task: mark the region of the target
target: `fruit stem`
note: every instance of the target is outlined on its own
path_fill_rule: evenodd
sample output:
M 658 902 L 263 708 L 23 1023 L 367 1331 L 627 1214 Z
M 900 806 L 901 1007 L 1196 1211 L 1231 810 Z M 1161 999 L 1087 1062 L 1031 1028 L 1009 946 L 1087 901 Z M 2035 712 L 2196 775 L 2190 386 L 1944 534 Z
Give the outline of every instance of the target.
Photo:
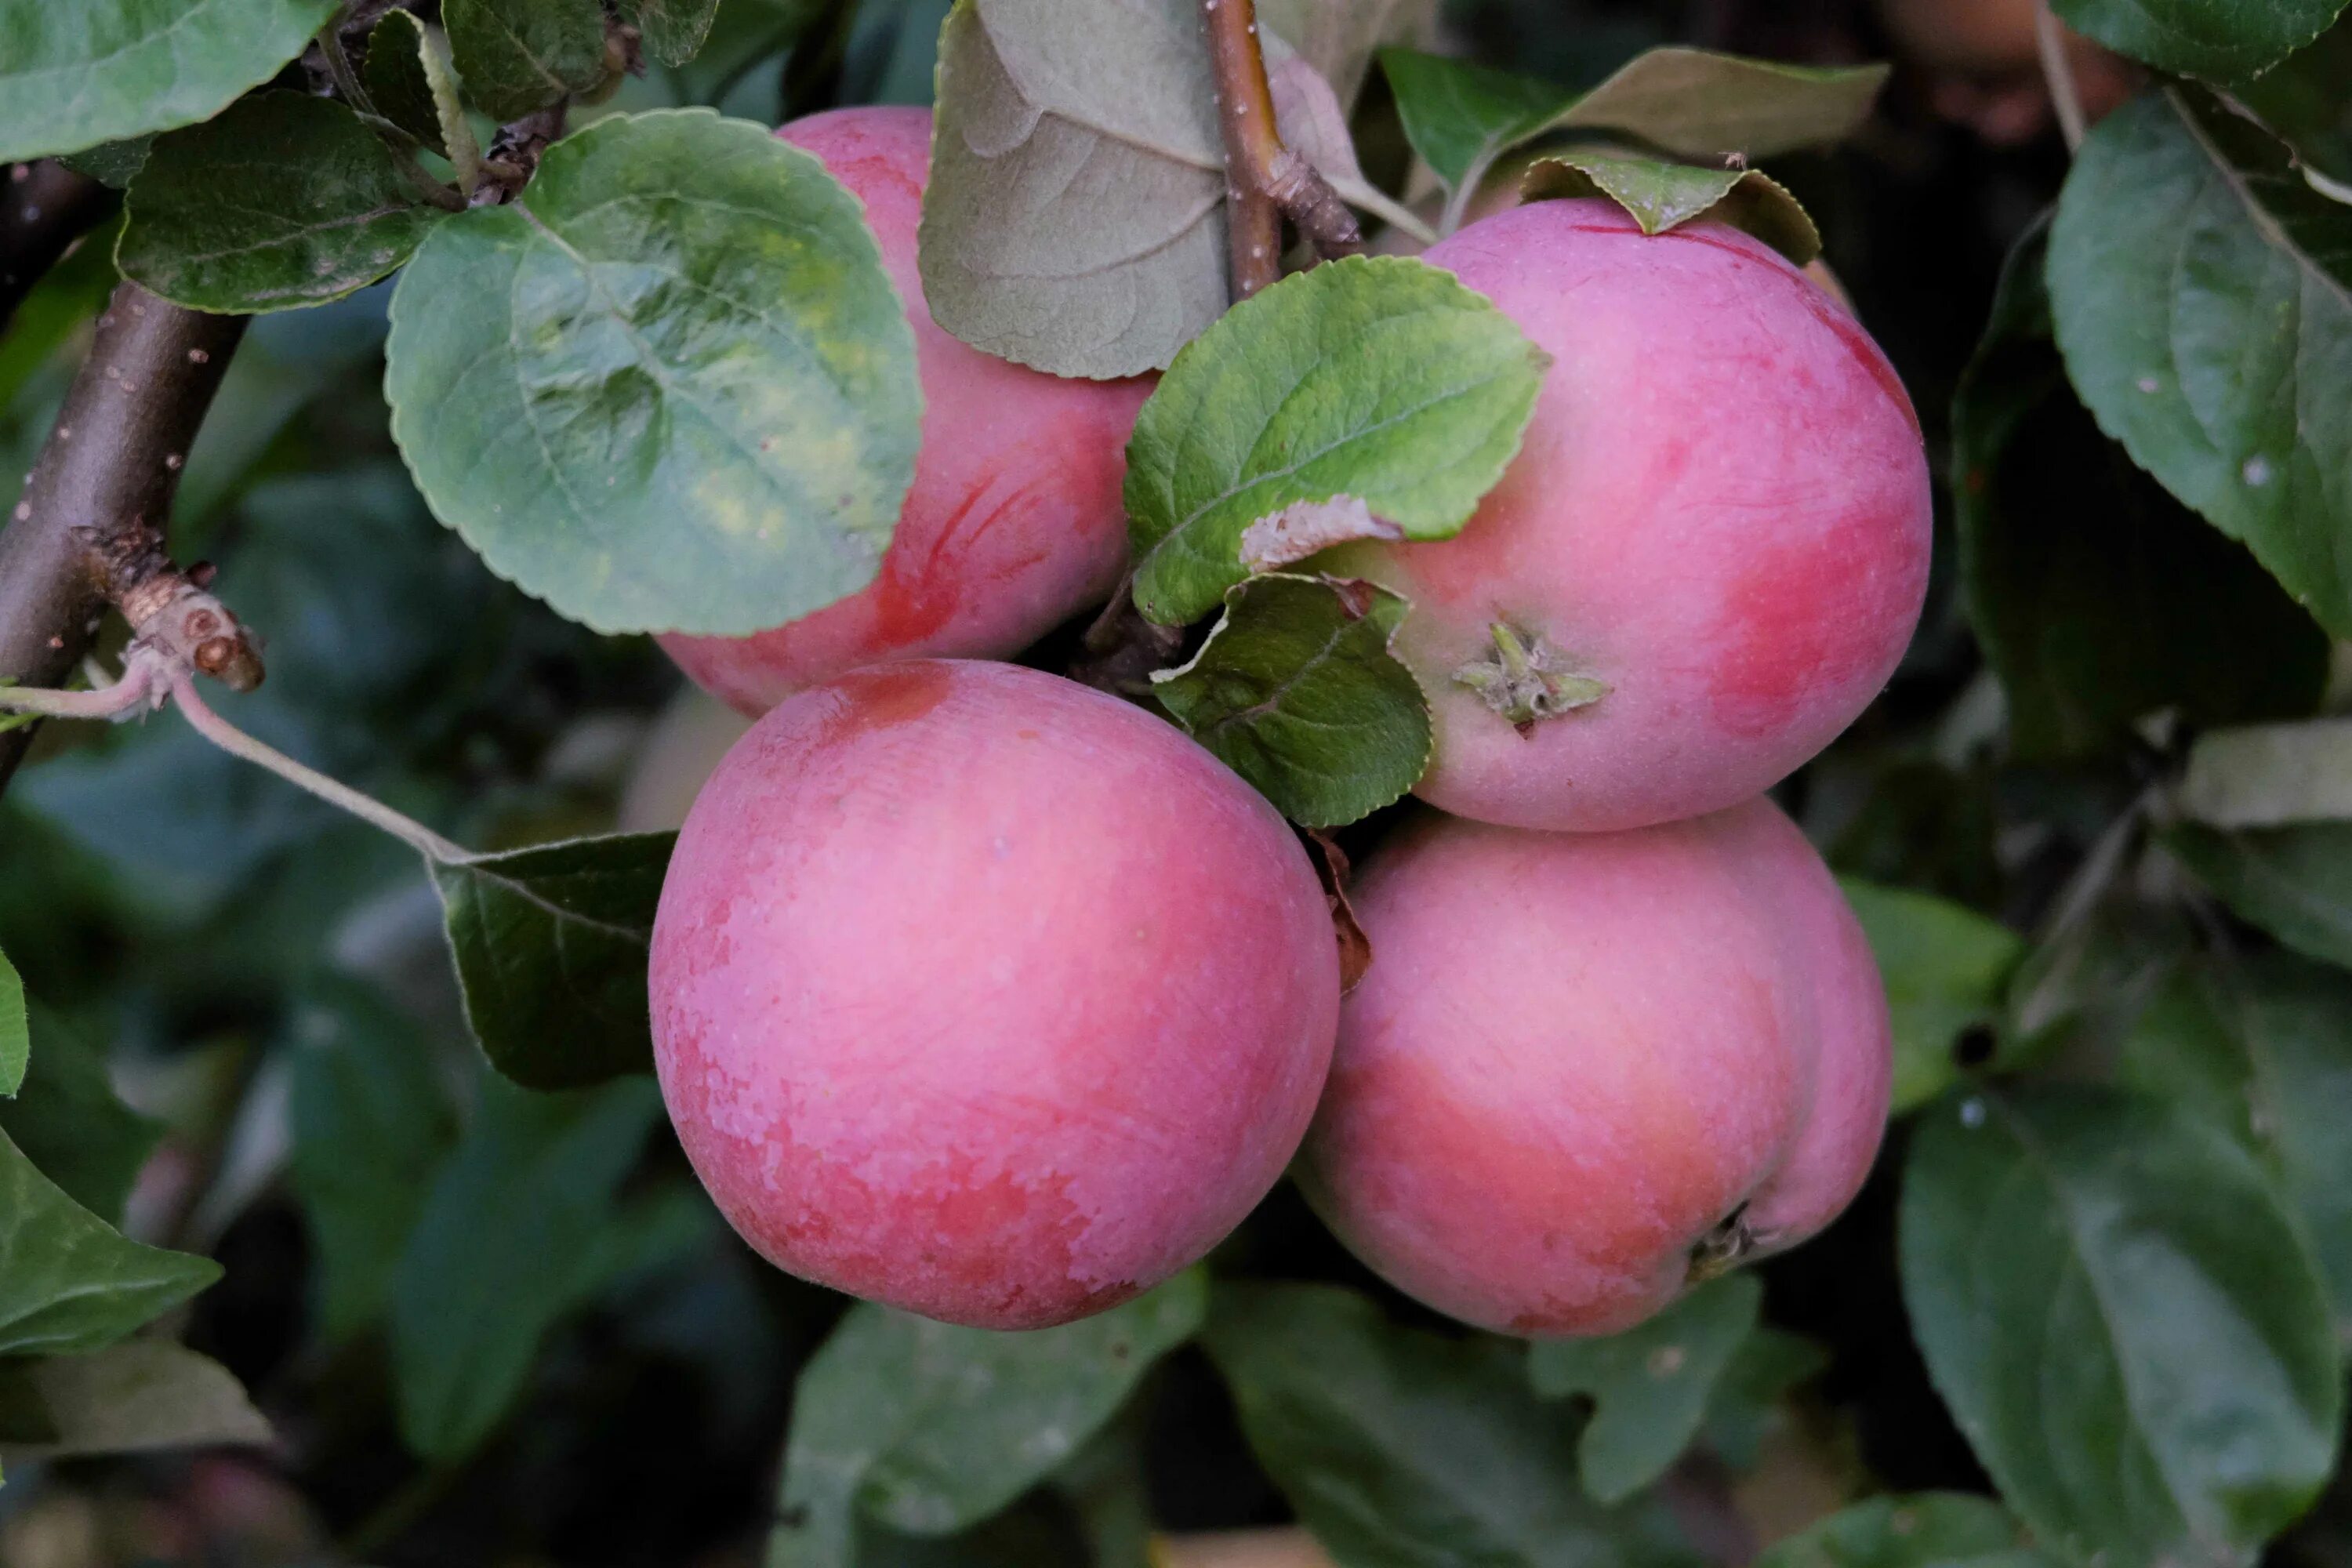
M 187 670 L 174 668 L 168 674 L 171 694 L 183 715 L 199 734 L 222 751 L 261 767 L 410 845 L 433 862 L 457 865 L 474 858 L 468 850 L 403 814 L 304 764 L 236 728 L 211 710 L 196 690 Z

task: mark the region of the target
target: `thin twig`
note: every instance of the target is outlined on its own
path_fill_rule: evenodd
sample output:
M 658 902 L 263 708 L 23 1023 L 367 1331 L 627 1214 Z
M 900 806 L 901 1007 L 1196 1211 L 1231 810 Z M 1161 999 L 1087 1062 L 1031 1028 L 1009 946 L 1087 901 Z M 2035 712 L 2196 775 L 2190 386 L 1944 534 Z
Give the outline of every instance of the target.
M 2073 70 L 2063 28 L 2053 12 L 2048 0 L 2038 0 L 2035 13 L 2037 45 L 2040 62 L 2063 139 L 2070 153 L 2079 150 L 2086 132 L 2087 123 L 2081 93 Z
M 1279 277 L 1280 217 L 1286 215 L 1322 257 L 1352 254 L 1361 248 L 1361 232 L 1355 216 L 1308 160 L 1286 147 L 1281 139 L 1264 59 L 1254 0 L 1202 0 L 1225 153 L 1231 259 L 1235 298 L 1246 298 Z
M 169 687 L 159 660 L 132 658 L 118 679 L 89 690 L 0 687 L 0 710 L 71 720 L 114 721 L 131 717 L 142 709 L 152 710 Z
M 185 669 L 173 668 L 169 686 L 176 706 L 201 736 L 226 752 L 258 765 L 410 845 L 429 859 L 442 863 L 457 863 L 472 858 L 468 851 L 424 825 L 301 763 L 234 727 L 207 706 Z
M 0 530 L 0 679 L 26 688 L 56 688 L 83 658 L 110 596 L 124 603 L 140 636 L 161 634 L 184 658 L 247 685 L 258 680 L 261 667 L 234 617 L 204 590 L 204 573 L 178 574 L 163 547 L 163 530 L 188 449 L 246 325 L 246 319 L 186 311 L 126 281 L 117 287 L 19 500 Z M 0 787 L 22 757 L 33 726 L 0 733 Z
M 101 184 L 50 160 L 9 165 L 0 179 L 0 329 L 5 329 L 20 301 L 81 235 L 98 224 L 112 206 L 111 194 Z
M 1215 79 L 1218 115 L 1223 140 L 1228 197 L 1227 207 L 1233 291 L 1237 300 L 1247 298 L 1278 279 L 1280 266 L 1280 210 L 1260 174 L 1270 166 L 1280 142 L 1255 21 L 1255 0 L 1202 0 Z

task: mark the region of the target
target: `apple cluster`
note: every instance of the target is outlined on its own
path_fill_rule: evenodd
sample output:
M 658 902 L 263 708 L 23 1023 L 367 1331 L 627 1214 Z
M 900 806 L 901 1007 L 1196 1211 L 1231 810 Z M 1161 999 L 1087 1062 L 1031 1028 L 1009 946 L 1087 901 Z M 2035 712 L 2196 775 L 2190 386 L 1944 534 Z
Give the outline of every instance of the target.
M 1345 995 L 1329 900 L 1299 837 L 1226 766 L 1144 707 L 1003 659 L 1112 592 L 1124 567 L 1123 446 L 1150 384 L 1064 381 L 977 353 L 932 324 L 914 262 L 931 124 L 926 110 L 872 108 L 818 114 L 782 131 L 859 196 L 916 330 L 925 409 L 916 478 L 877 581 L 840 604 L 754 637 L 664 639 L 689 677 L 758 721 L 717 766 L 688 813 L 661 898 L 649 971 L 657 1072 L 684 1148 L 723 1213 L 752 1247 L 793 1275 L 946 1321 L 1009 1330 L 1057 1324 L 1129 1299 L 1208 1253 L 1289 1169 L 1335 1234 L 1400 1289 L 1469 1322 L 1528 1336 L 1612 1333 L 1648 1317 L 1698 1278 L 1810 1237 L 1848 1204 L 1872 1163 L 1886 1119 L 1891 1051 L 1885 994 L 1858 925 L 1819 856 L 1764 794 L 1848 725 L 1889 678 L 1920 614 L 1929 549 L 1929 486 L 1916 416 L 1887 361 L 1843 306 L 1764 245 L 1713 222 L 1648 236 L 1605 201 L 1541 201 L 1480 218 L 1425 253 L 1507 313 L 1551 362 L 1520 455 L 1456 538 L 1343 546 L 1313 566 L 1384 584 L 1412 603 L 1394 646 L 1431 702 L 1436 750 L 1408 816 L 1367 856 L 1352 898 L 1374 958 Z

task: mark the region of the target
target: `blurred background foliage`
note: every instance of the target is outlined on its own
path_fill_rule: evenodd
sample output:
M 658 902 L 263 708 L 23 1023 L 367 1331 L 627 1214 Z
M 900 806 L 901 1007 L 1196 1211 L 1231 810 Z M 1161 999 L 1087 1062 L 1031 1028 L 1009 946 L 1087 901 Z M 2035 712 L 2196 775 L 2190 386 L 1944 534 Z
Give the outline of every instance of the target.
M 845 1304 L 758 1263 L 702 1200 L 643 1079 L 568 1096 L 528 1096 L 492 1081 L 466 1041 L 434 895 L 405 848 L 205 746 L 170 719 L 100 733 L 54 724 L 0 807 L 0 940 L 35 1001 L 37 1084 L 0 1121 L 26 1142 L 41 1094 L 96 1093 L 85 1076 L 101 1058 L 131 1108 L 86 1159 L 101 1193 L 156 1146 L 127 1198 L 131 1235 L 216 1256 L 226 1277 L 185 1309 L 184 1340 L 232 1369 L 278 1428 L 278 1449 L 14 1468 L 0 1493 L 0 1563 L 16 1568 L 146 1563 L 550 1563 L 684 1568 L 761 1560 L 795 1377 Z M 220 705 L 238 724 L 483 848 L 671 819 L 730 726 L 697 709 L 648 639 L 595 637 L 494 579 L 418 502 L 388 437 L 381 382 L 386 285 L 333 305 L 257 319 L 188 465 L 176 550 L 216 561 L 242 614 L 270 638 L 268 683 Z M 1825 0 L 1458 1 L 1446 13 L 1454 44 L 1481 59 L 1579 86 L 1669 39 L 1813 63 L 1895 58 L 1900 68 L 1868 132 L 1838 153 L 1775 161 L 1826 235 L 1829 261 L 1911 388 L 1940 475 L 1950 455 L 1949 405 L 1990 310 L 2003 258 L 2053 197 L 2065 163 L 2036 86 L 1923 40 L 1912 5 Z M 2131 731 L 2031 756 L 2000 745 L 2002 704 L 1962 616 L 1948 495 L 1940 495 L 1937 573 L 1922 629 L 1887 697 L 1781 794 L 1842 874 L 1948 899 L 2021 931 L 2038 928 L 2101 834 L 2148 781 L 2152 750 Z M 1766 1335 L 1748 1342 L 1696 1446 L 1653 1498 L 1684 1541 L 1728 1562 L 1870 1489 L 1982 1489 L 1985 1479 L 1927 1383 L 1897 1294 L 1893 1192 L 1899 1146 L 1853 1210 L 1823 1238 L 1760 1269 Z M 1012 1510 L 949 1546 L 874 1543 L 863 1562 L 1054 1564 L 1110 1554 L 1141 1527 L 1185 1532 L 1281 1524 L 1289 1510 L 1244 1440 L 1211 1337 L 1159 1363 L 1129 1415 Z M 926 102 L 942 0 L 727 0 L 700 58 L 626 83 L 605 111 L 698 102 L 770 122 L 838 102 Z M 101 236 L 39 287 L 0 346 L 0 469 L 22 476 L 113 277 Z M 1354 1266 L 1285 1187 L 1221 1251 L 1221 1277 L 1336 1281 L 1372 1294 L 1402 1322 L 1443 1327 Z M 2046 1016 L 2099 1026 L 2187 936 L 2134 905 L 2053 975 Z M 2340 1500 L 2275 1548 L 2282 1560 L 2340 1561 Z M 1369 169 L 1402 156 L 1377 76 L 1360 120 Z M 1333 1359 L 1334 1397 L 1378 1413 L 1379 1394 Z M 2086 447 L 2058 437 L 2033 457 L 2058 485 Z M 2005 1049 L 1989 1014 L 1961 1034 L 1963 1054 Z M 2083 1051 L 2095 1026 L 2038 1048 Z

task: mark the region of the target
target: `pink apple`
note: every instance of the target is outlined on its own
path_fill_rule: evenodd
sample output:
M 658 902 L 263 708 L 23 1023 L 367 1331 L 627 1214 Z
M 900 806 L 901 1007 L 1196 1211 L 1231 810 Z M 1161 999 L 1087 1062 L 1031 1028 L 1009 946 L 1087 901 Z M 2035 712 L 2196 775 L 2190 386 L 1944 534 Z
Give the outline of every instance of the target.
M 869 668 L 808 689 L 773 709 L 729 752 L 688 815 L 664 887 L 653 939 L 650 987 L 657 1074 L 684 1148 L 723 1214 L 753 1247 L 793 1274 L 945 1321 L 1000 1329 L 1049 1326 L 1116 1305 L 1201 1258 L 1278 1179 L 1311 1117 L 1332 1050 L 1339 991 L 1338 949 L 1320 884 L 1297 840 L 1269 805 L 1205 751 L 1144 710 L 1054 676 L 1007 665 L 927 660 Z
M 1451 541 L 1349 546 L 1333 563 L 1393 587 L 1413 601 L 1397 646 L 1432 699 L 1437 734 L 1433 763 L 1417 793 L 1454 815 L 1529 828 L 1612 831 L 1717 811 L 1760 792 L 1811 758 L 1869 704 L 1900 658 L 1921 609 L 1930 548 L 1930 483 L 1917 421 L 1895 372 L 1845 309 L 1775 252 L 1741 232 L 1704 221 L 1649 237 L 1613 203 L 1540 201 L 1480 219 L 1425 253 L 1491 299 L 1553 358 L 1522 451 L 1461 533 Z
M 1542 834 L 1425 816 L 1370 856 L 1353 899 L 1376 955 L 1366 980 L 1347 998 L 1329 1085 L 1299 1165 L 1302 1186 L 1332 1229 L 1370 1267 L 1417 1300 L 1469 1322 L 1530 1337 L 1601 1334 L 1627 1329 L 1672 1300 L 1699 1269 L 1788 1247 L 1817 1231 L 1847 1205 L 1870 1168 L 1888 1111 L 1891 1051 L 1883 985 L 1858 923 L 1815 852 L 1775 805 L 1760 798 L 1707 817 L 1616 834 Z

